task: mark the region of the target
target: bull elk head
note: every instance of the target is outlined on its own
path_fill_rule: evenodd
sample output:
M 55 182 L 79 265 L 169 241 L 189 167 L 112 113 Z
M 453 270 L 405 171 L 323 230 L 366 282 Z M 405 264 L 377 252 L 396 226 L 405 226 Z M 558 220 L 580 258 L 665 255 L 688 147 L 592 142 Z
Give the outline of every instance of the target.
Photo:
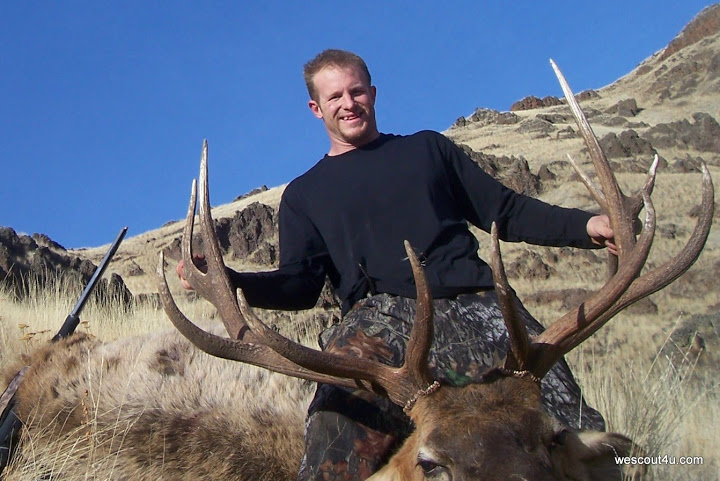
M 609 479 L 618 473 L 612 457 L 629 450 L 632 442 L 623 436 L 611 433 L 575 432 L 565 428 L 541 410 L 539 381 L 562 356 L 585 340 L 622 309 L 669 284 L 689 268 L 698 257 L 709 234 L 714 205 L 713 186 L 707 166 L 703 165 L 702 207 L 696 227 L 685 247 L 673 258 L 649 272 L 641 273 L 647 258 L 655 230 L 655 213 L 650 196 L 654 185 L 657 157 L 640 192 L 631 198 L 622 193 L 598 141 L 560 71 L 552 64 L 592 159 L 601 188 L 595 187 L 590 179 L 571 161 L 597 202 L 610 217 L 618 249 L 618 258 L 612 257 L 609 281 L 582 303 L 562 317 L 536 338 L 531 340 L 515 308 L 512 293 L 504 272 L 496 229 L 492 229 L 492 268 L 511 347 L 503 367 L 490 370 L 481 384 L 462 387 L 439 386 L 429 373 L 427 359 L 432 337 L 432 301 L 422 267 L 409 244 L 405 243 L 417 289 L 417 315 L 408 344 L 404 365 L 399 368 L 368 360 L 315 350 L 292 342 L 266 326 L 251 310 L 241 291 L 235 292 L 226 273 L 211 219 L 207 173 L 207 142 L 203 148 L 199 180 L 201 195 L 199 209 L 200 228 L 207 251 L 208 273 L 202 273 L 192 263 L 192 239 L 197 189 L 194 181 L 181 248 L 188 280 L 198 292 L 218 309 L 230 338 L 217 337 L 195 326 L 177 308 L 166 282 L 162 253 L 158 267 L 159 287 L 165 310 L 176 328 L 199 348 L 217 357 L 253 364 L 296 377 L 351 388 L 361 388 L 386 397 L 406 409 L 417 428 L 394 457 L 372 480 L 492 480 L 523 479 L 544 480 L 561 479 L 590 480 Z M 632 225 L 644 207 L 645 219 L 638 238 Z

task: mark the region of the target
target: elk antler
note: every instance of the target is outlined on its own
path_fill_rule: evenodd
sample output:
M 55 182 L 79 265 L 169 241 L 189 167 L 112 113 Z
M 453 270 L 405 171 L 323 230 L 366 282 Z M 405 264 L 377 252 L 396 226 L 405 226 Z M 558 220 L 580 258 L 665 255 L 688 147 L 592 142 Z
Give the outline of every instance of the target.
M 492 231 L 493 241 L 492 263 L 494 279 L 511 344 L 511 352 L 506 362 L 506 368 L 529 370 L 540 378 L 563 356 L 594 333 L 616 314 L 634 302 L 668 285 L 688 269 L 698 257 L 709 234 L 714 208 L 714 191 L 711 177 L 706 165 L 702 163 L 702 203 L 696 226 L 684 248 L 674 257 L 661 266 L 641 275 L 653 239 L 655 226 L 655 213 L 650 197 L 655 181 L 655 175 L 658 161 L 656 156 L 643 186 L 636 196 L 628 197 L 622 192 L 594 133 L 561 72 L 551 59 L 551 62 L 593 162 L 602 189 L 597 189 L 571 158 L 572 163 L 593 196 L 609 216 L 618 249 L 617 265 L 607 283 L 577 307 L 556 321 L 545 331 L 530 343 L 526 328 L 514 305 L 512 293 L 504 273 L 496 230 Z M 635 239 L 634 222 L 643 206 L 646 211 L 645 221 L 639 238 Z
M 207 164 L 208 148 L 205 140 L 200 167 L 200 235 L 208 250 L 206 254 L 208 273 L 203 273 L 192 262 L 192 240 L 196 198 L 196 182 L 193 181 L 190 201 L 182 243 L 182 253 L 187 279 L 200 295 L 216 307 L 231 339 L 214 335 L 199 328 L 184 316 L 175 303 L 166 280 L 164 257 L 161 251 L 157 269 L 159 292 L 167 315 L 179 331 L 200 349 L 214 356 L 247 363 L 299 378 L 351 388 L 362 388 L 387 397 L 402 407 L 413 400 L 433 382 L 427 368 L 427 358 L 432 338 L 432 302 L 424 272 L 410 244 L 406 242 L 405 246 L 412 268 L 417 290 L 417 317 L 412 329 L 403 366 L 398 368 L 367 359 L 352 357 L 312 349 L 289 340 L 265 325 L 253 312 L 240 289 L 236 292 L 229 279 L 218 244 L 210 211 Z

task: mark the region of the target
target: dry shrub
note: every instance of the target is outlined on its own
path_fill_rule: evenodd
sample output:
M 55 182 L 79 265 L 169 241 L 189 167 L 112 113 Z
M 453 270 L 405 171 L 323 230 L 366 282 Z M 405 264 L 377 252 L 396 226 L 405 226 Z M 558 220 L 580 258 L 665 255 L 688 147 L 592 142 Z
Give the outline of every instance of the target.
M 588 345 L 589 348 L 568 354 L 569 361 L 584 390 L 584 394 L 589 403 L 605 415 L 609 431 L 625 433 L 638 444 L 638 456 L 663 457 L 667 454 L 667 464 L 661 463 L 649 466 L 647 479 L 654 481 L 674 480 L 678 481 L 717 480 L 720 472 L 720 439 L 716 427 L 720 418 L 720 384 L 707 373 L 696 370 L 697 356 L 686 351 L 684 356 L 667 357 L 662 345 L 651 360 L 636 351 L 622 350 L 620 356 Z M 701 456 L 704 464 L 688 466 L 679 464 L 680 456 Z M 671 342 L 669 334 L 665 342 Z M 674 456 L 675 464 L 670 464 Z M 588 342 L 594 344 L 592 337 Z

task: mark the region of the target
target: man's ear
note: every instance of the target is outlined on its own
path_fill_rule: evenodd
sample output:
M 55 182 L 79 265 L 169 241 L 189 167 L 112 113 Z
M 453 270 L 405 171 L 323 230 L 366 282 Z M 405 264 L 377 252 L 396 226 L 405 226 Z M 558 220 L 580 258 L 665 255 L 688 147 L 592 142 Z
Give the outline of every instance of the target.
M 312 99 L 308 101 L 308 106 L 312 112 L 314 116 L 318 118 L 318 119 L 322 119 L 323 115 L 319 105 L 316 101 Z

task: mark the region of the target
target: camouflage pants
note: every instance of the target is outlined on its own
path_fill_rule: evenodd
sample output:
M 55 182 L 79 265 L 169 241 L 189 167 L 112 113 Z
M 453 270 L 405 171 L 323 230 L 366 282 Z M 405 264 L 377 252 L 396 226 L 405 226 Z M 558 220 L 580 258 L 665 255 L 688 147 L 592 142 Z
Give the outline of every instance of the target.
M 377 470 L 412 431 L 412 424 L 401 408 L 388 400 L 361 390 L 348 390 L 320 384 L 310 406 L 306 427 L 306 450 L 298 477 L 298 481 L 351 481 L 364 480 Z M 434 300 L 434 340 L 429 359 L 431 372 L 434 377 L 444 383 L 458 386 L 478 381 L 485 370 L 504 357 L 509 347 L 507 333 L 498 305 L 495 290 L 472 294 L 464 294 L 452 299 Z M 326 330 L 320 336 L 321 345 L 325 350 L 372 358 L 398 367 L 403 363 L 405 347 L 415 315 L 415 300 L 383 294 L 359 301 L 342 321 Z M 543 379 L 541 389 L 544 406 L 551 415 L 570 427 L 604 430 L 604 420 L 599 413 L 585 404 L 580 389 L 563 359 Z M 520 310 L 531 335 L 539 334 L 544 328 L 520 305 Z

